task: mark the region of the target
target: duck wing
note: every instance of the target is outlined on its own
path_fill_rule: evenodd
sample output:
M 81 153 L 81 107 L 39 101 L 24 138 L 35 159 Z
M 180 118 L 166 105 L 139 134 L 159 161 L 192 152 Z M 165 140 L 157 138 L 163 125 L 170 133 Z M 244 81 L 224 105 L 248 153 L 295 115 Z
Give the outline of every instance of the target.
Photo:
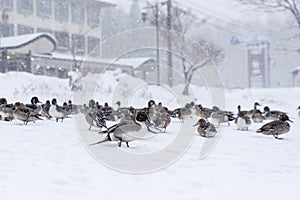
M 278 125 L 279 123 L 280 125 L 281 121 L 277 120 L 270 122 L 264 125 L 259 129 L 256 131 L 259 132 L 270 131 L 274 131 Z

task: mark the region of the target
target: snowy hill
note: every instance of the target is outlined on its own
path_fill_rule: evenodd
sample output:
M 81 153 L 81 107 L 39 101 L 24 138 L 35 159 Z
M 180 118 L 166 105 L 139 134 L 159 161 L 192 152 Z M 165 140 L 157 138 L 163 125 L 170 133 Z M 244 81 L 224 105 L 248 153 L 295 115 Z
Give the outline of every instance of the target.
M 278 89 L 252 89 L 226 90 L 226 109 L 236 112 L 236 107 L 239 103 L 243 109 L 251 109 L 255 101 L 261 102 L 262 106 L 268 105 L 272 109 L 287 111 L 294 122 L 289 133 L 282 136 L 285 140 L 276 140 L 271 136 L 260 135 L 255 132 L 262 124 L 252 124 L 248 132 L 237 131 L 235 125 L 220 127 L 218 135 L 209 155 L 201 157 L 202 148 L 209 142 L 213 140 L 203 138 L 197 135 L 196 128 L 191 126 L 186 129 L 184 133 L 192 139 L 190 144 L 177 160 L 152 173 L 143 173 L 139 175 L 121 172 L 110 167 L 96 159 L 95 155 L 107 152 L 111 149 L 118 149 L 115 142 L 89 147 L 89 143 L 99 141 L 103 136 L 98 135 L 96 129 L 89 131 L 87 124 L 83 120 L 81 125 L 76 124 L 74 118 L 57 123 L 53 120 L 45 120 L 23 126 L 21 122 L 15 121 L 7 123 L 0 121 L 0 194 L 3 199 L 59 199 L 63 200 L 102 199 L 224 199 L 232 200 L 237 199 L 262 199 L 267 200 L 298 199 L 299 194 L 298 190 L 300 170 L 300 120 L 297 116 L 296 109 L 299 105 L 300 88 L 282 88 Z M 173 89 L 159 87 L 155 85 L 147 86 L 141 81 L 130 78 L 118 72 L 109 72 L 103 77 L 94 75 L 83 80 L 85 91 L 73 94 L 69 88 L 67 80 L 15 72 L 0 75 L 1 90 L 0 97 L 6 97 L 11 103 L 18 100 L 29 101 L 32 95 L 38 95 L 43 101 L 54 96 L 58 98 L 60 102 L 70 99 L 78 100 L 89 99 L 89 94 L 93 94 L 101 103 L 105 101 L 126 100 L 128 104 L 144 106 L 150 97 L 174 108 L 181 104 L 180 100 L 187 101 L 197 98 L 197 103 L 201 103 L 208 108 L 212 106 L 209 90 L 193 86 L 194 97 L 183 97 L 176 91 L 182 91 L 182 86 L 178 86 Z M 181 125 L 174 120 L 166 133 L 153 135 L 147 139 L 133 141 L 130 148 L 121 147 L 120 152 L 143 156 L 163 150 L 176 140 Z M 163 158 L 158 156 L 148 162 L 155 164 Z M 184 122 L 188 124 L 195 124 L 197 117 Z M 125 164 L 131 161 L 123 159 Z M 80 99 L 80 95 L 87 96 Z M 174 153 L 171 149 L 170 154 Z

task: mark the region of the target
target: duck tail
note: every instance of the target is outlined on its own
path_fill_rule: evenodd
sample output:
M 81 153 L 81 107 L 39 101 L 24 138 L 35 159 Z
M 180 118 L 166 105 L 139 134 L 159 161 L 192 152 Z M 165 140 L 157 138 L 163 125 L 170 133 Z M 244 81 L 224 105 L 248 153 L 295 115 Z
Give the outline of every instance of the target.
M 235 120 L 236 118 L 231 115 L 228 115 L 228 120 L 231 121 Z
M 110 141 L 108 136 L 107 135 L 104 139 L 98 142 L 90 144 L 90 146 L 96 145 L 102 143 L 109 141 Z
M 260 129 L 256 130 L 257 133 L 261 133 L 263 131 L 260 127 Z

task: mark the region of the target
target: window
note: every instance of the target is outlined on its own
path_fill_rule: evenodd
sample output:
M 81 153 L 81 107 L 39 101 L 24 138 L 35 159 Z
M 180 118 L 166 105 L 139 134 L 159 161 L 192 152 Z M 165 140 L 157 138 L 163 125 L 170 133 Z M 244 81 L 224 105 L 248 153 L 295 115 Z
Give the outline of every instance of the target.
M 59 20 L 68 21 L 69 19 L 69 12 L 68 3 L 63 1 L 55 1 L 55 19 Z
M 57 48 L 63 50 L 68 50 L 69 48 L 69 34 L 66 32 L 55 32 L 55 36 L 57 41 Z
M 72 22 L 74 23 L 83 24 L 84 22 L 85 17 L 84 12 L 84 6 L 81 4 L 77 2 L 72 2 L 71 10 L 72 12 Z
M 48 33 L 52 34 L 53 31 L 49 29 L 39 28 L 37 28 L 37 32 L 40 33 Z
M 79 35 L 73 34 L 72 37 L 72 51 L 75 53 L 84 53 L 85 51 L 85 37 L 83 35 Z
M 1 37 L 6 37 L 13 36 L 14 34 L 14 26 L 13 24 L 1 23 L 0 24 L 0 29 Z
M 92 26 L 95 25 L 99 25 L 100 23 L 99 19 L 100 13 L 100 9 L 98 8 L 88 7 L 87 12 L 87 17 L 88 25 Z
M 25 13 L 32 14 L 33 10 L 33 0 L 19 0 L 17 1 L 18 11 L 21 13 Z
M 34 31 L 34 29 L 32 27 L 23 25 L 18 25 L 17 30 L 18 28 L 17 32 L 18 30 L 18 35 L 28 34 L 32 34 Z
M 92 37 L 88 37 L 88 53 L 97 54 L 99 54 L 99 50 L 100 40 L 99 38 Z
M 37 0 L 37 14 L 40 16 L 47 17 L 51 17 L 52 7 L 52 5 L 51 0 Z
M 11 10 L 13 7 L 13 0 L 0 0 L 0 8 L 4 8 L 9 9 Z

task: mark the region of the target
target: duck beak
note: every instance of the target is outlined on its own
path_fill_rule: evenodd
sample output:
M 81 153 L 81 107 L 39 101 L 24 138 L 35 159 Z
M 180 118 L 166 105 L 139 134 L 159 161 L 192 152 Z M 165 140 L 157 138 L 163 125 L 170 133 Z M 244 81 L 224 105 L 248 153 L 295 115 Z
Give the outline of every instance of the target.
M 293 123 L 293 121 L 289 119 L 286 121 L 289 121 Z
M 199 124 L 197 123 L 192 126 L 194 127 L 198 125 Z

